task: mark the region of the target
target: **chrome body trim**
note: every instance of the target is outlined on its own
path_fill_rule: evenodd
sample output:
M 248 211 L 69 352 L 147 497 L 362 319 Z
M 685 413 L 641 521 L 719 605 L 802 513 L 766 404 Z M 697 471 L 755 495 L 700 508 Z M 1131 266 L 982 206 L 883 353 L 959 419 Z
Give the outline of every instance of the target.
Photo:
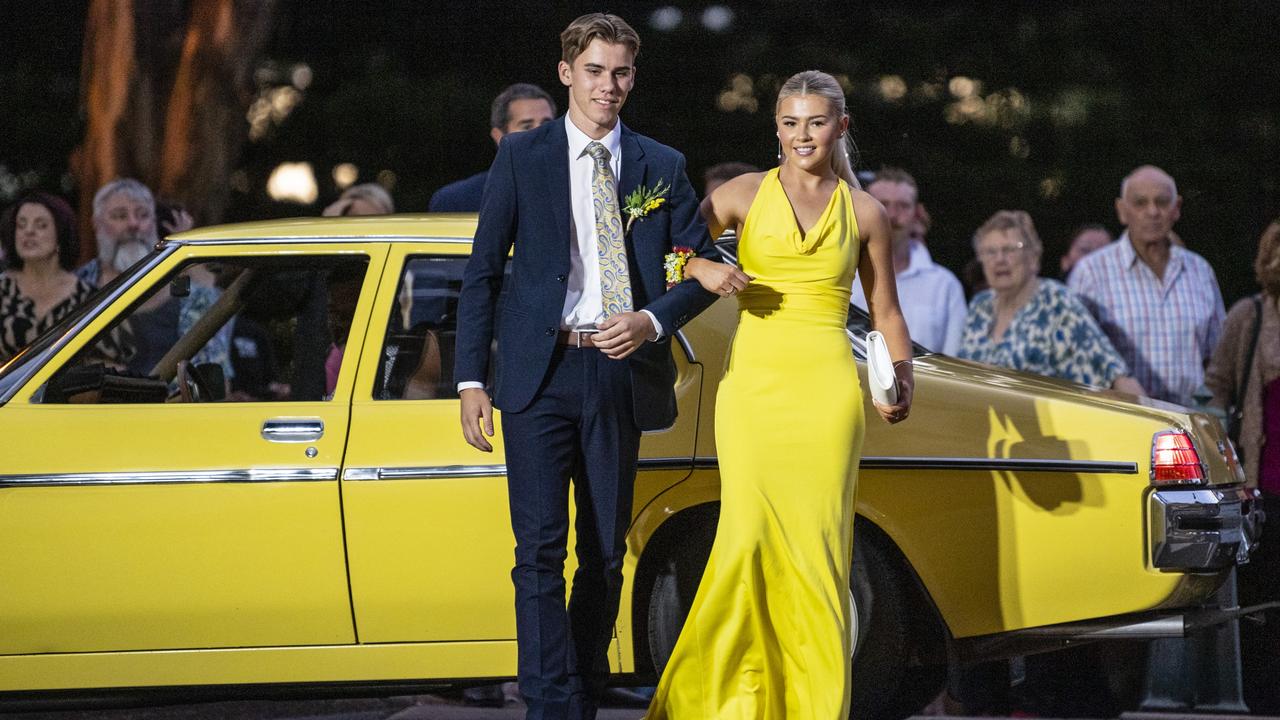
M 1185 616 L 1178 614 L 1140 620 L 1136 619 L 1122 622 L 1102 620 L 1091 620 L 1011 631 L 1010 635 L 1032 637 L 1074 639 L 1130 639 L 1141 640 L 1176 637 L 1183 637 L 1185 630 Z
M 939 469 L 986 471 L 1051 472 L 1100 474 L 1139 474 L 1138 464 L 1134 462 L 1049 459 L 1029 458 L 969 458 L 947 457 L 887 457 L 864 456 L 859 466 L 864 469 L 910 469 L 914 470 Z
M 403 467 L 356 467 L 346 468 L 342 474 L 343 481 L 404 480 L 424 480 L 506 476 L 508 467 L 504 464 L 492 465 L 466 465 Z M 692 469 L 694 459 L 677 457 L 664 457 L 662 458 L 643 458 L 638 461 L 638 469 L 642 471 Z
M 1139 474 L 1137 463 L 1118 461 L 1098 461 L 1016 458 L 905 457 L 864 456 L 860 462 L 860 469 L 913 470 L 943 470 L 1049 472 L 1104 474 Z M 701 456 L 694 459 L 694 466 L 698 468 L 717 468 L 718 464 L 716 457 Z
M 378 468 L 346 468 L 343 473 L 343 481 L 400 480 L 423 480 L 502 476 L 506 476 L 506 464 L 494 464 L 492 465 L 466 465 Z
M 688 470 L 693 468 L 695 463 L 694 459 L 690 457 L 666 457 L 662 458 L 643 458 L 639 459 L 637 464 L 639 470 Z
M 330 236 L 321 237 L 304 235 L 294 235 L 263 238 L 223 238 L 166 240 L 165 246 L 183 246 L 198 247 L 222 245 L 257 245 L 281 243 L 328 244 L 373 242 L 402 242 L 424 244 L 472 244 L 473 239 L 469 237 L 419 237 L 396 234 L 380 235 Z
M 1260 539 L 1262 523 L 1265 519 L 1258 491 L 1240 486 L 1225 488 L 1155 488 L 1149 494 L 1147 504 L 1149 549 L 1152 566 L 1158 569 L 1187 572 L 1220 570 L 1246 561 Z
M 109 293 L 98 299 L 93 309 L 85 314 L 65 333 L 56 341 L 50 345 L 37 357 L 26 362 L 26 366 L 18 371 L 11 377 L 5 378 L 8 389 L 0 393 L 0 406 L 8 403 L 31 378 L 35 374 L 73 338 L 77 336 L 103 312 L 134 286 L 136 280 L 119 285 Z M 135 278 L 141 278 L 148 274 L 177 250 L 170 246 L 157 246 L 158 251 L 136 270 Z
M 697 359 L 691 344 L 682 330 L 677 330 L 674 335 L 674 339 L 681 347 L 687 358 L 690 363 L 696 363 Z
M 338 468 L 276 468 L 237 470 L 117 472 L 7 475 L 0 475 L 0 488 L 23 487 L 127 485 L 298 482 L 335 481 L 338 477 Z
M 319 418 L 275 418 L 264 421 L 260 433 L 262 438 L 271 442 L 284 443 L 298 443 L 315 441 L 323 437 L 325 428 L 323 420 Z

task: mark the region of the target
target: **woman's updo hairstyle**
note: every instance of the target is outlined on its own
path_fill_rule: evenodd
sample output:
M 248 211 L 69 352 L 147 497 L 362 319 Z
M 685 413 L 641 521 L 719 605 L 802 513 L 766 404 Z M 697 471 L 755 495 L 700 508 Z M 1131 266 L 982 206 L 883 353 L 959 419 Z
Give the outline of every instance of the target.
M 794 74 L 784 82 L 779 92 L 775 106 L 775 116 L 783 101 L 792 96 L 814 95 L 824 98 L 830 102 L 837 118 L 848 116 L 844 91 L 838 81 L 828 73 L 815 70 L 810 70 Z M 862 189 L 853 169 L 852 155 L 856 151 L 849 133 L 846 131 L 831 156 L 833 169 L 838 176 L 846 181 L 850 186 Z

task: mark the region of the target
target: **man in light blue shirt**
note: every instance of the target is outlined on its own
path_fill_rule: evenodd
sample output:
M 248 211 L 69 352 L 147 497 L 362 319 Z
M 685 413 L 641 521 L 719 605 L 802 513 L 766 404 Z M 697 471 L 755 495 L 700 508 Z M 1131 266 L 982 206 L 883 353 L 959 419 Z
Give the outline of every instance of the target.
M 912 341 L 934 351 L 954 355 L 959 351 L 967 309 L 961 284 L 953 273 L 932 261 L 931 255 L 925 246 L 910 235 L 918 213 L 918 190 L 914 178 L 904 170 L 884 167 L 866 189 L 885 207 L 893 235 L 892 247 L 899 299 Z M 860 278 L 855 278 L 850 301 L 863 310 L 868 308 Z

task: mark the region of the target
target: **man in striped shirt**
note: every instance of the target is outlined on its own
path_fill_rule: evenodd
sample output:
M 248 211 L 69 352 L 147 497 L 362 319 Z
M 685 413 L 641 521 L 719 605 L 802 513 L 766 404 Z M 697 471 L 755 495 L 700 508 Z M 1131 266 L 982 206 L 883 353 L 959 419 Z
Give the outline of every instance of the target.
M 1155 166 L 1143 165 L 1124 178 L 1116 205 L 1118 217 L 1127 230 L 1117 241 L 1081 259 L 1072 272 L 1067 284 L 1080 295 L 1127 363 L 1133 375 L 1152 397 L 1182 404 L 1191 404 L 1193 393 L 1203 385 L 1204 369 L 1220 336 L 1225 315 L 1224 304 L 1213 269 L 1201 256 L 1171 242 L 1172 225 L 1180 218 L 1181 200 L 1172 177 Z

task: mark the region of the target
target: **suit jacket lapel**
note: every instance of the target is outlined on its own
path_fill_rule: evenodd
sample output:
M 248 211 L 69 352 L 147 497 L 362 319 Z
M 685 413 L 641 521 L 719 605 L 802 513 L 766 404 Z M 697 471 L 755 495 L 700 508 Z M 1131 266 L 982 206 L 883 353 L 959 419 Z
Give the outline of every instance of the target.
M 570 209 L 571 195 L 567 135 L 564 124 L 566 118 L 562 116 L 552 122 L 554 126 L 543 148 L 544 154 L 543 166 L 547 169 L 547 187 L 551 208 L 556 222 L 559 239 L 566 244 L 571 243 L 570 230 Z
M 624 125 L 621 131 L 622 169 L 622 176 L 619 188 L 619 207 L 622 208 L 626 197 L 645 182 L 647 165 L 644 159 L 644 152 L 634 134 Z M 623 221 L 625 226 L 626 218 L 624 213 Z

